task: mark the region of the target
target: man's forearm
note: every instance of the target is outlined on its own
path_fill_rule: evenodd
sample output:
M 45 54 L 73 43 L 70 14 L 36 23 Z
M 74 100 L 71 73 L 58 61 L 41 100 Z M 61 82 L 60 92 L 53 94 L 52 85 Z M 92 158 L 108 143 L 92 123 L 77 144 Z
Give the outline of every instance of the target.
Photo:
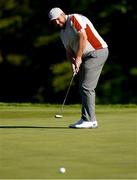
M 79 40 L 78 38 L 79 43 L 78 48 L 76 53 L 75 58 L 82 58 L 83 52 L 85 48 L 87 40 L 87 36 L 85 32 L 84 30 L 84 32 L 80 32 L 79 35 Z
M 76 72 L 78 72 L 81 64 L 82 62 L 82 57 L 86 44 L 87 40 L 87 36 L 85 31 L 81 32 L 79 34 L 79 43 L 75 58 L 75 60 Z

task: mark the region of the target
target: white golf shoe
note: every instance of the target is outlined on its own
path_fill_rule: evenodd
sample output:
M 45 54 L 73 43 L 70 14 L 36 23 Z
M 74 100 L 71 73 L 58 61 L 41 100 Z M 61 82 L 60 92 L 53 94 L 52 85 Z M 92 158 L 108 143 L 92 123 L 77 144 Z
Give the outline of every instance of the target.
M 70 125 L 69 128 L 97 128 L 98 126 L 98 125 L 97 121 L 92 121 L 94 122 L 90 121 L 85 121 L 82 119 L 79 120 L 79 121 L 75 123 Z

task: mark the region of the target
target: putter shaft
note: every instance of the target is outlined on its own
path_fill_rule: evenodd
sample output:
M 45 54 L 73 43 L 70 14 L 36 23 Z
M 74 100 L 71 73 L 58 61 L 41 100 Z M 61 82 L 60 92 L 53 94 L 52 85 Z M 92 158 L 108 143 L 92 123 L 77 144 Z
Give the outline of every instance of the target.
M 73 73 L 69 86 L 67 91 L 63 102 L 61 108 L 61 114 L 63 112 L 63 108 L 65 104 L 67 97 L 69 92 L 74 78 L 76 74 L 77 73 Z

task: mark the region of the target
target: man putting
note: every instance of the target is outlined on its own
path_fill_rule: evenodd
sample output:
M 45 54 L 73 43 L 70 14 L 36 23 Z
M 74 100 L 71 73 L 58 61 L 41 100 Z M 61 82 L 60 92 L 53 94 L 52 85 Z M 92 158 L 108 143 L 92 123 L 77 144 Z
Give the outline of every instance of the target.
M 73 124 L 68 127 L 72 128 L 98 128 L 98 123 L 96 119 L 95 110 L 95 89 L 97 85 L 102 69 L 108 57 L 108 46 L 106 42 L 102 38 L 94 27 L 90 20 L 86 17 L 78 13 L 66 15 L 60 8 L 56 7 L 49 10 L 49 19 L 53 24 L 61 29 L 60 34 L 61 39 L 64 46 L 66 50 L 67 58 L 71 61 L 73 73 L 79 73 L 79 87 L 82 101 L 82 105 L 81 116 L 80 120 Z

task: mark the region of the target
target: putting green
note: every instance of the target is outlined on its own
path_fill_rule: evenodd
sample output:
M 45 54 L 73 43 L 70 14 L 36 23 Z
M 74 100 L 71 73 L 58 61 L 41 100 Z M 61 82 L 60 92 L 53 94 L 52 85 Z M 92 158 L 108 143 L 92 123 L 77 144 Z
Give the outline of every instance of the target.
M 99 124 L 99 129 L 69 129 L 68 125 L 79 119 L 80 115 L 80 106 L 78 105 L 65 106 L 63 118 L 56 119 L 54 117 L 60 108 L 58 105 L 42 105 L 38 104 L 34 105 L 30 104 L 0 104 L 0 178 L 3 179 L 136 179 L 137 177 L 137 106 L 135 105 L 107 105 L 103 106 L 99 105 L 96 106 L 96 113 Z M 66 173 L 62 174 L 58 171 L 60 167 L 66 167 Z

